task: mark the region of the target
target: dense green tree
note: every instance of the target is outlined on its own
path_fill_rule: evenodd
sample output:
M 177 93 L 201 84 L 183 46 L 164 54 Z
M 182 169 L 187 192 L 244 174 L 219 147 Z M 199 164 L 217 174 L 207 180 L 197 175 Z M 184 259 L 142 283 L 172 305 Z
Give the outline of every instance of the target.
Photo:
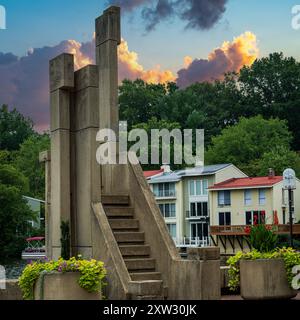
M 274 148 L 270 151 L 264 153 L 262 157 L 258 163 L 256 173 L 258 175 L 264 175 L 268 172 L 268 168 L 274 168 L 276 175 L 282 175 L 283 171 L 287 168 L 293 168 L 295 171 L 297 176 L 300 177 L 300 157 L 298 153 L 292 151 L 285 147 L 280 146 Z
M 22 196 L 28 192 L 28 181 L 26 177 L 11 165 L 1 164 L 0 167 L 0 204 L 1 202 L 0 211 L 0 257 L 1 259 L 9 257 L 20 256 L 22 250 L 25 242 L 24 239 L 30 234 L 31 228 L 27 221 L 34 219 L 34 214 L 28 206 L 26 201 Z
M 299 129 L 300 123 L 300 63 L 296 61 L 293 57 L 286 57 L 281 53 L 274 53 L 266 57 L 256 60 L 253 65 L 242 68 L 238 77 L 237 88 L 242 94 L 242 98 L 239 103 L 243 106 L 244 112 L 242 115 L 246 116 L 260 114 L 266 118 L 277 117 L 288 121 L 288 125 L 294 136 L 293 145 L 294 149 L 300 150 L 300 133 Z
M 45 176 L 44 167 L 39 161 L 39 153 L 46 150 L 50 149 L 50 142 L 49 135 L 45 134 L 41 135 L 37 134 L 34 134 L 21 144 L 20 149 L 17 153 L 14 161 L 14 165 L 29 179 L 29 191 L 28 195 L 34 197 L 41 199 L 44 199 L 45 193 Z
M 134 81 L 128 80 L 124 80 L 122 84 L 119 89 L 120 120 L 127 120 L 130 129 L 134 124 L 142 123 L 146 122 L 153 117 L 160 119 L 159 103 L 164 96 L 170 94 L 177 90 L 176 86 L 172 83 L 166 85 L 160 84 L 148 84 L 139 79 Z
M 30 136 L 34 133 L 33 126 L 33 122 L 28 118 L 26 118 L 15 109 L 9 112 L 7 105 L 3 105 L 0 109 L 0 150 L 18 150 L 20 145 Z
M 142 165 L 144 170 L 158 169 L 159 165 L 157 164 L 151 164 L 151 152 L 158 148 L 159 155 L 160 159 L 160 164 L 162 157 L 162 141 L 160 140 L 158 145 L 152 145 L 151 140 L 151 130 L 156 129 L 160 130 L 165 129 L 171 133 L 173 129 L 180 129 L 180 124 L 176 122 L 172 122 L 164 120 L 159 120 L 153 116 L 147 123 L 141 123 L 133 126 L 133 129 L 142 129 L 147 132 L 148 140 L 148 164 Z M 170 163 L 167 163 L 173 166 L 171 168 L 175 169 L 182 167 L 174 165 L 174 142 L 171 137 L 169 146 L 170 148 Z M 142 150 L 139 150 L 138 155 L 144 152 L 143 148 Z M 133 141 L 130 145 L 136 144 Z
M 261 160 L 266 153 L 271 152 L 276 148 L 284 148 L 288 151 L 292 137 L 288 129 L 285 121 L 277 119 L 264 120 L 261 115 L 247 119 L 248 118 L 241 118 L 237 124 L 224 129 L 220 135 L 213 138 L 212 140 L 212 144 L 208 149 L 205 156 L 206 163 L 232 163 L 234 164 L 246 172 L 253 175 L 258 173 L 255 168 L 256 162 Z

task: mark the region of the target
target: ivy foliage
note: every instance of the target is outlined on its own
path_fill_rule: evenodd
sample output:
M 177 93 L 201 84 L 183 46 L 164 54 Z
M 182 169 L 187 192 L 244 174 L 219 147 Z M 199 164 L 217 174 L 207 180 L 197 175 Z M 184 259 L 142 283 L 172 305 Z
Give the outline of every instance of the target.
M 34 300 L 34 286 L 42 272 L 51 272 L 56 271 L 61 273 L 72 272 L 80 272 L 80 277 L 78 281 L 79 286 L 91 293 L 94 292 L 100 292 L 105 285 L 106 270 L 103 262 L 94 260 L 82 260 L 80 254 L 77 259 L 73 257 L 68 260 L 64 260 L 63 257 L 56 261 L 34 262 L 26 266 L 21 275 L 19 279 L 19 285 L 22 291 L 24 300 Z

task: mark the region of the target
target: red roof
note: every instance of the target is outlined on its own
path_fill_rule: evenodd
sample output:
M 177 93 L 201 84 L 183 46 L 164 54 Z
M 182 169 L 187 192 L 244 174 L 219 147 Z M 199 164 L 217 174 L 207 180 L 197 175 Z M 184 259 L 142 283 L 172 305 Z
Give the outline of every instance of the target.
M 215 184 L 211 187 L 208 189 L 226 189 L 245 188 L 262 187 L 266 186 L 266 187 L 275 185 L 277 183 L 283 180 L 283 176 L 277 176 L 271 177 L 267 176 L 265 177 L 255 177 L 237 178 L 233 178 L 220 183 Z
M 144 171 L 144 176 L 147 178 L 149 178 L 153 176 L 161 173 L 165 171 L 162 169 L 159 170 L 154 170 Z

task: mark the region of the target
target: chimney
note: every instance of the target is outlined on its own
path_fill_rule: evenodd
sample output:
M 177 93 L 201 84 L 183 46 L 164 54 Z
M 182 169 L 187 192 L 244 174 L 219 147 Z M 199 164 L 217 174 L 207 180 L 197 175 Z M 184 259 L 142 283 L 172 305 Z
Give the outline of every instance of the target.
M 161 166 L 161 170 L 165 171 L 164 172 L 164 173 L 168 173 L 172 171 L 171 170 L 170 165 L 167 165 L 165 164 Z
M 268 177 L 270 178 L 274 178 L 275 176 L 275 172 L 273 168 L 269 168 L 268 171 Z

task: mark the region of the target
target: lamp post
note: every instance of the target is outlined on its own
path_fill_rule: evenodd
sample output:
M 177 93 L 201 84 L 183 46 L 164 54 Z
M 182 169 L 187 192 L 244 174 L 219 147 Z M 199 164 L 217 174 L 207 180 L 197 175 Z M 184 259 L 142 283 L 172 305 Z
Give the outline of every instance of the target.
M 295 172 L 293 169 L 287 168 L 289 169 L 284 170 L 283 175 L 283 188 L 286 190 L 288 190 L 289 206 L 289 214 L 290 234 L 290 246 L 293 247 L 293 219 L 292 212 L 293 214 L 292 205 L 293 205 L 292 194 L 293 190 L 296 189 L 296 179 Z

